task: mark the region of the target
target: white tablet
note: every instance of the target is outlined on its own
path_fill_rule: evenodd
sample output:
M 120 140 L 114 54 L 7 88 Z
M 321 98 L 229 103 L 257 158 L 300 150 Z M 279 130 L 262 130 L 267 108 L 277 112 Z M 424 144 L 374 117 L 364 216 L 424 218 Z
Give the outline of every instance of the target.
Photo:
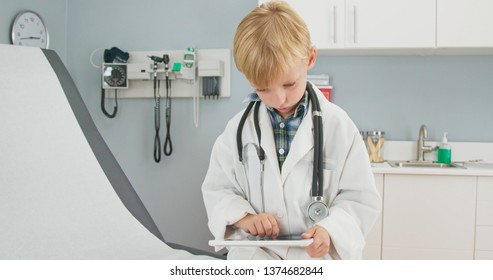
M 210 246 L 244 246 L 255 247 L 278 246 L 301 247 L 305 247 L 312 243 L 314 239 L 303 239 L 298 235 L 290 235 L 280 236 L 276 239 L 268 238 L 261 238 L 249 235 L 250 236 L 240 238 L 239 237 L 221 240 L 210 240 L 209 243 Z

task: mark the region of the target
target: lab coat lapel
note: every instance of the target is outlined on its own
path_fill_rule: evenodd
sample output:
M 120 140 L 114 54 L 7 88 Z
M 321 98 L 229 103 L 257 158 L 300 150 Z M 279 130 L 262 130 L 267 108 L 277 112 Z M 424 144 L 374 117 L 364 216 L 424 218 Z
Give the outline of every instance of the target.
M 310 105 L 308 111 L 299 127 L 291 144 L 290 150 L 288 155 L 283 165 L 281 176 L 283 183 L 289 174 L 295 167 L 302 158 L 310 151 L 311 151 L 314 145 L 313 140 L 313 124 Z
M 269 162 L 274 171 L 278 171 L 274 174 L 280 174 L 280 170 L 278 161 L 277 156 L 275 144 L 273 135 L 274 135 L 271 121 L 264 103 L 263 102 L 259 111 L 259 118 L 260 126 L 262 134 L 261 137 L 262 147 L 265 151 L 267 162 Z M 280 182 L 280 177 L 279 180 Z

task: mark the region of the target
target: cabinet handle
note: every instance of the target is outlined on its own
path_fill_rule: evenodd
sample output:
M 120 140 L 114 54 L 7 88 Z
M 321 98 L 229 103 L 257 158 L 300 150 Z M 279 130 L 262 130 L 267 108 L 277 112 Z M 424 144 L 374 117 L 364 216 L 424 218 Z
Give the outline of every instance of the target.
M 335 45 L 337 42 L 337 33 L 336 35 L 337 30 L 336 25 L 337 22 L 336 17 L 336 6 L 333 6 L 332 13 L 332 40 Z
M 353 6 L 353 43 L 356 44 L 357 42 L 357 11 L 356 6 Z

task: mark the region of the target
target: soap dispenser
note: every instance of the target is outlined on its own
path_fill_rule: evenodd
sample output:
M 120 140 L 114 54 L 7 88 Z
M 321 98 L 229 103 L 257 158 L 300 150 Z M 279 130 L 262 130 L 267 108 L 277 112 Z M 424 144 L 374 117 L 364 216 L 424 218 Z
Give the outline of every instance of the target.
M 449 164 L 451 163 L 451 146 L 448 144 L 447 133 L 446 131 L 443 136 L 442 142 L 439 146 L 437 153 L 437 161 L 438 163 Z

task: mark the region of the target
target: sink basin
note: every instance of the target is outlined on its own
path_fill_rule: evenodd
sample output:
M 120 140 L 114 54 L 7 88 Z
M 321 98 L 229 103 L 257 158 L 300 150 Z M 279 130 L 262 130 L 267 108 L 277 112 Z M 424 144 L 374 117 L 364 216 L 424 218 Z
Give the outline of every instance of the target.
M 426 161 L 389 161 L 389 164 L 393 167 L 401 168 L 404 167 L 425 168 L 459 168 L 464 169 L 464 167 L 453 163 L 449 164 L 445 164 L 436 162 Z

